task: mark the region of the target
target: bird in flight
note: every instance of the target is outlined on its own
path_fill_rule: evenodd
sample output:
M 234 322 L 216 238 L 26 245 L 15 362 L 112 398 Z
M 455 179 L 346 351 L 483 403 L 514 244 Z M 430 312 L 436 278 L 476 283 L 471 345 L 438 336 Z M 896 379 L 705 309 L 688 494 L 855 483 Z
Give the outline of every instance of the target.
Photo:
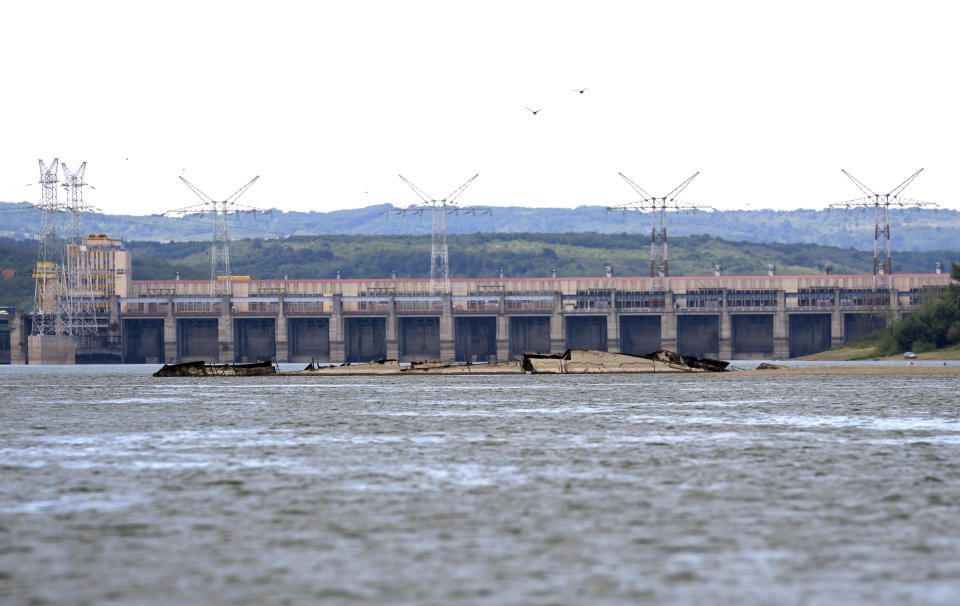
M 525 106 L 525 108 L 529 111 L 534 115 L 537 115 L 541 110 L 542 112 L 542 108 L 535 110 Z
M 581 89 L 572 89 L 571 93 L 572 92 L 577 92 L 581 94 L 583 94 L 589 88 L 585 88 Z

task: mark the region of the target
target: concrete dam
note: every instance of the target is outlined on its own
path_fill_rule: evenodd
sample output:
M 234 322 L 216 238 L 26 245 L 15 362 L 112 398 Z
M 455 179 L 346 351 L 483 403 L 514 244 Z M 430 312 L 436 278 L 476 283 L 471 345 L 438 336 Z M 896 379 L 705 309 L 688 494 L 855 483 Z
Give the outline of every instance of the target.
M 570 348 L 641 354 L 664 348 L 691 356 L 724 359 L 783 359 L 815 353 L 856 340 L 918 308 L 926 296 L 945 290 L 951 276 L 937 273 L 878 276 L 885 286 L 877 289 L 877 275 L 714 276 L 668 277 L 664 290 L 653 290 L 654 279 L 643 277 L 494 279 L 453 279 L 446 294 L 429 294 L 429 280 L 412 279 L 308 280 L 233 279 L 230 294 L 213 296 L 210 280 L 130 281 L 125 294 L 102 299 L 101 333 L 74 343 L 74 362 L 173 363 L 196 360 L 215 362 L 250 362 L 267 359 L 282 362 L 361 362 L 379 359 L 491 362 L 516 358 L 524 352 L 561 352 Z M 0 355 L 15 364 L 43 362 L 48 353 L 28 352 L 31 316 L 14 313 L 0 318 Z M 67 354 L 60 363 L 71 363 Z

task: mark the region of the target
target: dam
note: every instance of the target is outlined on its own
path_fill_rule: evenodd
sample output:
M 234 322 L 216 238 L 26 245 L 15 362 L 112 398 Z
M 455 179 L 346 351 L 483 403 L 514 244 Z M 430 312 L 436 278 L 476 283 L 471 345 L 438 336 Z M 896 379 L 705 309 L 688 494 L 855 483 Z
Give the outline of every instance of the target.
M 98 333 L 68 344 L 54 342 L 43 349 L 29 347 L 31 315 L 12 312 L 0 317 L 0 361 L 16 364 L 90 362 L 110 363 L 247 362 L 270 359 L 279 362 L 362 362 L 385 358 L 402 361 L 493 362 L 514 359 L 526 352 L 559 353 L 571 348 L 638 354 L 665 349 L 696 357 L 722 359 L 785 359 L 815 353 L 851 342 L 912 312 L 928 297 L 946 289 L 950 282 L 948 273 L 886 275 L 885 288 L 876 288 L 877 276 L 870 274 L 844 275 L 674 276 L 658 282 L 666 288 L 654 290 L 655 280 L 645 277 L 451 279 L 449 292 L 430 295 L 427 279 L 356 279 L 306 280 L 232 279 L 232 294 L 214 296 L 210 280 L 129 280 L 116 294 L 96 300 L 102 312 Z

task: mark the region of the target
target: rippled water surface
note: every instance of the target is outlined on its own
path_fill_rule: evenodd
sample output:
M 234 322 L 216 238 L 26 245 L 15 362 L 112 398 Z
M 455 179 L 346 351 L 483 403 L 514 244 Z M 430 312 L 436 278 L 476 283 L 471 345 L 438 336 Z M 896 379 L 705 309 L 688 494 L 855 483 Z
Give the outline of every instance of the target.
M 0 367 L 0 603 L 40 603 L 623 604 L 644 603 L 831 604 L 958 604 L 960 600 L 960 382 L 956 376 L 753 377 L 721 376 L 312 377 L 221 379 L 154 379 L 145 367 Z

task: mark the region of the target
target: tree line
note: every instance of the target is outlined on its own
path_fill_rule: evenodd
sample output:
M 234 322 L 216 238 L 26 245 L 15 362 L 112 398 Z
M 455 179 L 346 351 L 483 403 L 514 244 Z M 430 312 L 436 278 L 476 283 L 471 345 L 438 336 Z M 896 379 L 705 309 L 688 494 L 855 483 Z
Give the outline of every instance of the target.
M 560 276 L 600 276 L 609 265 L 616 276 L 649 276 L 650 237 L 633 234 L 565 233 L 475 233 L 448 235 L 450 271 L 453 277 L 496 277 L 502 268 L 506 277 L 546 277 L 555 269 Z M 425 277 L 429 271 L 431 236 L 395 235 L 335 235 L 331 236 L 302 236 L 273 240 L 237 240 L 230 243 L 231 268 L 235 274 L 261 278 L 278 278 L 286 274 L 292 279 L 333 279 L 339 269 L 343 278 L 386 278 L 395 273 L 400 278 Z M 871 273 L 873 261 L 872 252 L 808 244 L 731 242 L 703 234 L 670 239 L 669 256 L 671 275 L 712 275 L 717 264 L 726 275 L 766 275 L 768 263 L 774 265 L 778 274 L 821 274 L 829 263 L 834 273 Z M 183 278 L 209 277 L 210 249 L 209 242 L 132 242 L 127 244 L 133 255 L 135 279 L 169 279 L 179 270 Z M 894 252 L 894 270 L 898 273 L 932 273 L 937 262 L 946 268 L 958 255 L 954 251 Z
M 901 321 L 889 328 L 868 337 L 868 342 L 874 342 L 878 355 L 892 355 L 900 352 L 911 351 L 918 353 L 951 346 L 960 345 L 960 271 L 960 265 L 951 263 L 951 274 L 953 281 L 946 290 L 924 304 L 919 310 L 908 315 Z

